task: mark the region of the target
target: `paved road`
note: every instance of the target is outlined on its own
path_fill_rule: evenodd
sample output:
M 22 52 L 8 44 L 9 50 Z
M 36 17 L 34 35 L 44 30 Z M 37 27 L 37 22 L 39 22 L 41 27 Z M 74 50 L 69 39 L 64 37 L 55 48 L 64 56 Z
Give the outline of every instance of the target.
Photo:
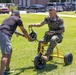
M 60 16 L 67 17 L 71 17 L 76 18 L 76 16 L 75 15 L 71 15 L 63 14 L 57 14 Z M 36 13 L 34 14 L 44 15 L 48 15 L 48 13 Z

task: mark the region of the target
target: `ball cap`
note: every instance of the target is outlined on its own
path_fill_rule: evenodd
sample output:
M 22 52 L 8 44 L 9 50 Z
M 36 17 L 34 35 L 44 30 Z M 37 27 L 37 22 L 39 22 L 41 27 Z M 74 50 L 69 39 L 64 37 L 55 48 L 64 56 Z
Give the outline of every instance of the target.
M 18 15 L 20 17 L 18 18 L 22 18 L 20 16 L 20 12 L 17 10 L 13 10 L 12 13 L 14 13 Z

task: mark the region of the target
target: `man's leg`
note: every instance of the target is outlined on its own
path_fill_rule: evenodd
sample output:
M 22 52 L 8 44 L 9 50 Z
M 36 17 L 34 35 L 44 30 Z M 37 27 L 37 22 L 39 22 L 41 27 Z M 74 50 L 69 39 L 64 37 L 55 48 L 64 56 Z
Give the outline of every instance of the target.
M 41 47 L 41 44 L 47 44 L 48 42 L 44 40 L 46 39 L 43 38 L 39 41 L 38 46 L 38 53 L 40 51 Z M 45 48 L 43 47 L 41 48 L 43 49 Z
M 11 56 L 12 52 L 11 50 L 11 46 L 9 45 L 4 47 L 5 49 L 5 47 L 7 48 L 4 50 L 2 45 L 2 55 L 1 64 L 0 71 L 0 75 L 1 75 L 5 74 L 4 69 L 6 69 L 4 68 L 9 69 Z M 9 49 L 9 53 L 8 51 Z M 6 50 L 6 51 L 5 52 L 5 50 Z
M 4 54 L 2 55 L 1 64 L 0 71 L 0 75 L 3 75 L 5 67 L 6 67 L 7 62 L 9 58 L 9 54 Z
M 10 70 L 10 62 L 12 54 L 12 49 L 9 55 L 8 60 L 6 66 L 6 70 Z
M 43 59 L 47 61 L 49 60 L 50 54 L 54 53 L 53 52 L 54 47 L 58 44 L 57 43 L 61 41 L 62 40 L 62 36 L 61 35 L 59 36 L 60 35 L 56 35 L 52 36 L 52 37 L 50 41 L 50 44 L 47 50 L 46 55 L 47 56 L 42 56 L 42 60 Z
M 49 41 L 51 37 L 52 36 L 47 35 L 48 31 L 46 32 L 45 33 L 45 34 L 43 38 L 39 41 L 38 46 L 38 53 L 40 51 L 41 45 L 42 44 L 47 44 Z M 43 47 L 42 46 L 42 48 L 43 48 Z
M 43 49 L 45 47 L 40 47 L 42 46 L 40 45 L 45 43 L 43 41 L 39 41 L 38 46 L 38 54 L 41 48 Z

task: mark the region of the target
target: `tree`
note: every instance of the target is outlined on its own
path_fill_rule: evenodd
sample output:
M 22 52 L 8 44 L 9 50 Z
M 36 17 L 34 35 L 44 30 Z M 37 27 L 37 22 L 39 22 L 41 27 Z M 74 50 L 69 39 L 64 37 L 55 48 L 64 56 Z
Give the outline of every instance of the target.
M 0 0 L 0 2 L 5 3 L 7 1 L 5 0 Z
M 0 0 L 1 3 L 11 3 L 11 0 Z
M 50 2 L 56 2 L 56 0 L 50 0 Z

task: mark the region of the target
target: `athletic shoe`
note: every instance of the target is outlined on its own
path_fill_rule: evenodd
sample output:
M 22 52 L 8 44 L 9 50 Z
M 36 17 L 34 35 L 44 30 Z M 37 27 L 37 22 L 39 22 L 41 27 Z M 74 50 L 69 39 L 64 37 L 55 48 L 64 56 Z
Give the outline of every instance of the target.
M 4 71 L 4 75 L 8 75 L 10 71 L 10 67 L 9 69 Z

